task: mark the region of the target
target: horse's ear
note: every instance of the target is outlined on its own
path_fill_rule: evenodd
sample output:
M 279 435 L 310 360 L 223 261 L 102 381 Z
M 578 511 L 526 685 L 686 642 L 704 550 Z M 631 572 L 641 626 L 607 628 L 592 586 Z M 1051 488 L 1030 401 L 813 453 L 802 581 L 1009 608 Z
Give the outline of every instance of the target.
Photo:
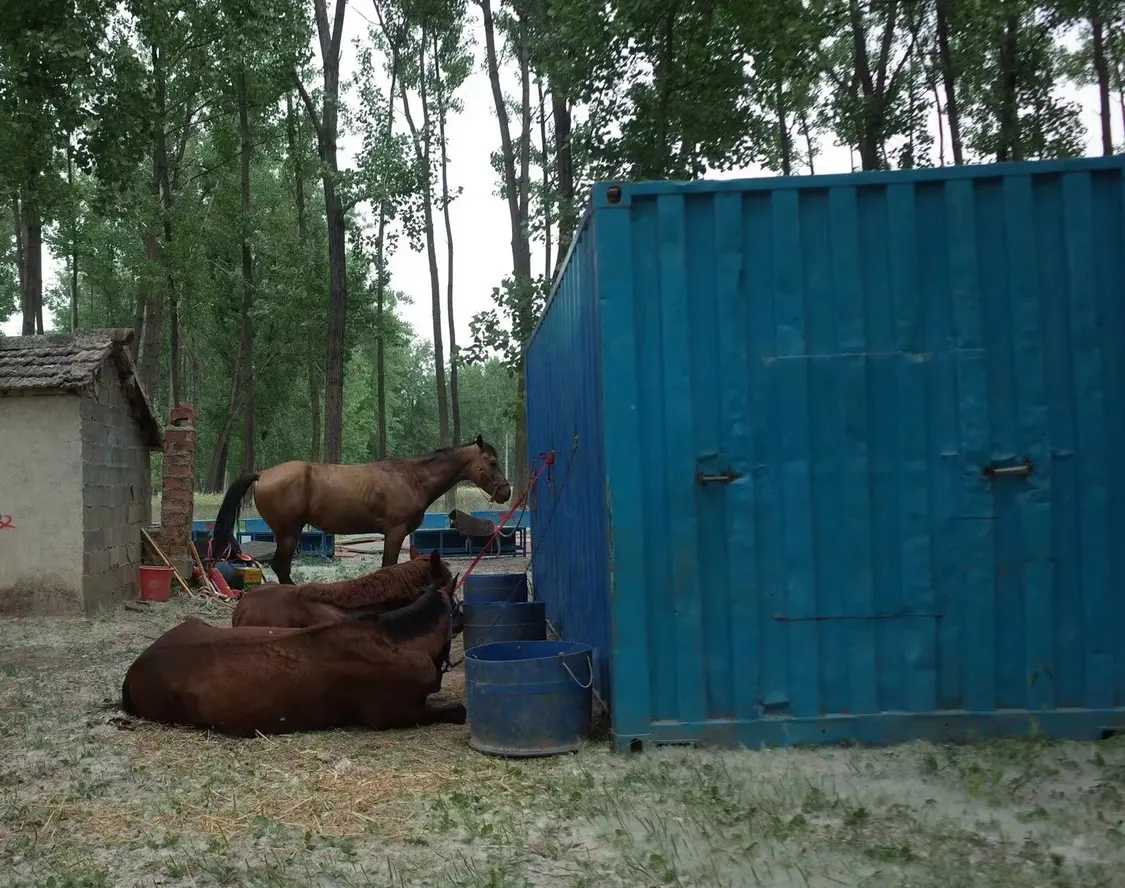
M 475 444 L 483 451 L 485 447 L 485 443 L 483 438 L 481 434 L 478 434 Z
M 409 547 L 409 559 L 414 560 L 423 557 L 421 552 L 417 548 L 412 542 Z
M 458 581 L 461 574 L 459 571 L 452 579 L 451 586 L 450 585 L 451 592 L 456 590 Z
M 432 551 L 430 561 L 432 575 L 436 576 L 440 576 L 442 565 L 441 559 L 439 551 L 436 549 Z

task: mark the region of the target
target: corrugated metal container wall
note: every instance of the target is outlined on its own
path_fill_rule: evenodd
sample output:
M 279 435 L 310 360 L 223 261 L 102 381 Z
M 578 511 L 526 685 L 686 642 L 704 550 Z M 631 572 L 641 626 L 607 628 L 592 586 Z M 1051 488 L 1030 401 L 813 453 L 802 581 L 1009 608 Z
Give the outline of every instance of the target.
M 657 742 L 777 744 L 848 739 L 864 742 L 1027 733 L 1093 737 L 1125 723 L 1125 474 L 1118 470 L 1125 434 L 1125 157 L 889 173 L 691 183 L 601 184 L 527 354 L 529 442 L 533 452 L 555 449 L 563 465 L 580 427 L 578 457 L 549 529 L 542 483 L 533 527 L 535 587 L 565 637 L 595 644 L 608 671 L 614 734 L 619 746 Z
M 526 362 L 526 401 L 536 407 L 527 411 L 529 451 L 533 457 L 554 449 L 557 460 L 541 477 L 534 491 L 531 538 L 535 599 L 546 601 L 548 622 L 565 638 L 591 644 L 596 650 L 595 689 L 607 696 L 611 645 L 609 581 L 609 546 L 598 304 L 595 298 L 595 264 L 591 233 L 583 227 L 576 235 L 566 270 L 552 294 L 550 309 L 539 322 L 533 355 Z

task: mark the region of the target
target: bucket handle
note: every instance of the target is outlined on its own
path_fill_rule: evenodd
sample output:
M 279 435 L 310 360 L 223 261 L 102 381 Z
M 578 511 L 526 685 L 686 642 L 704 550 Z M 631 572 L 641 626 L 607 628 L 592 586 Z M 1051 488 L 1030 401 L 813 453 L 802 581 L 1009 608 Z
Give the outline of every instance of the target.
M 560 663 L 574 681 L 581 689 L 587 689 L 591 687 L 593 682 L 593 677 L 592 656 L 587 653 L 587 658 L 589 667 L 590 681 L 584 684 L 579 681 L 563 658 L 564 654 L 560 652 L 558 655 Z

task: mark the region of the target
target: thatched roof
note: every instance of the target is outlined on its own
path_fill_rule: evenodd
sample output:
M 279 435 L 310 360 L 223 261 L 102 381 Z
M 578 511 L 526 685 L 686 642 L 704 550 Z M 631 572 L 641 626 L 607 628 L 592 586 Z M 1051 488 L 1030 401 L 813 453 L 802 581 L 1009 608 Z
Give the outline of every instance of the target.
M 81 331 L 75 334 L 54 334 L 0 338 L 0 396 L 75 394 L 97 397 L 96 384 L 97 373 L 109 361 L 120 376 L 122 388 L 131 403 L 135 417 L 151 449 L 162 448 L 162 434 L 151 404 L 138 379 L 136 369 L 127 347 L 136 337 L 131 329 L 116 328 Z

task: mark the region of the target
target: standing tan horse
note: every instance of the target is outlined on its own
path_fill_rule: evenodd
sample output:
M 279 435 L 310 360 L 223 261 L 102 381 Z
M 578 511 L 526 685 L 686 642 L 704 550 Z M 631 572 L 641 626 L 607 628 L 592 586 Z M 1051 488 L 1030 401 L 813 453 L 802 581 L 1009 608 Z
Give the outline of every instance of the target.
M 235 527 L 242 504 L 252 492 L 256 509 L 274 533 L 277 545 L 271 565 L 281 584 L 292 584 L 290 569 L 303 526 L 309 524 L 328 534 L 351 534 L 381 532 L 384 536 L 383 567 L 397 563 L 403 542 L 420 524 L 427 508 L 460 481 L 470 481 L 490 495 L 492 501 L 503 504 L 511 497 L 511 486 L 500 470 L 497 450 L 478 436 L 474 442 L 443 448 L 421 457 L 388 458 L 357 465 L 326 464 L 303 461 L 286 462 L 257 473 L 243 475 L 231 484 L 218 511 L 212 537 L 212 549 L 218 556 L 226 547 L 237 548 Z

